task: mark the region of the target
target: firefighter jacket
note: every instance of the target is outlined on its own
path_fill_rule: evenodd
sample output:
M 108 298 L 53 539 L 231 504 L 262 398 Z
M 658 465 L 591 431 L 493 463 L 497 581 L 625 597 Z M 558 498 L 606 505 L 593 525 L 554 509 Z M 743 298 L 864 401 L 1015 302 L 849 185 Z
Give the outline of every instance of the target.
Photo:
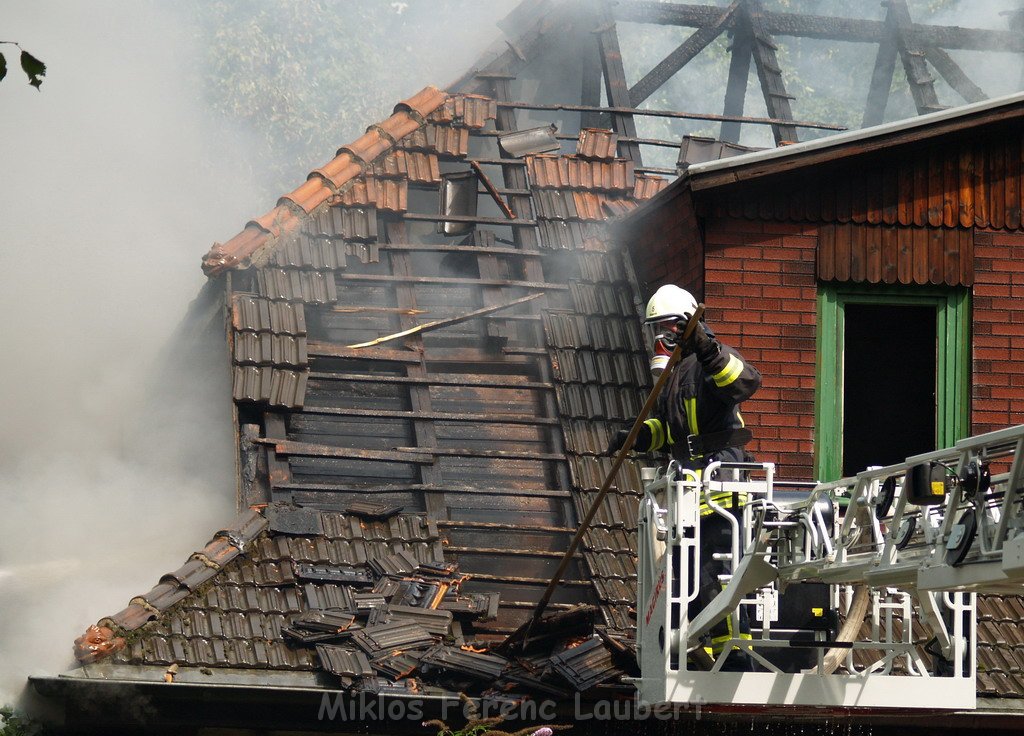
M 745 460 L 746 454 L 741 447 L 727 447 L 705 456 L 691 457 L 687 440 L 688 435 L 700 436 L 745 427 L 738 405 L 754 394 L 761 384 L 761 374 L 735 350 L 717 341 L 713 341 L 714 349 L 700 356 L 691 354 L 683 358 L 676 367 L 646 424 L 651 433 L 651 441 L 647 451 L 668 451 L 684 468 L 701 469 L 713 460 Z

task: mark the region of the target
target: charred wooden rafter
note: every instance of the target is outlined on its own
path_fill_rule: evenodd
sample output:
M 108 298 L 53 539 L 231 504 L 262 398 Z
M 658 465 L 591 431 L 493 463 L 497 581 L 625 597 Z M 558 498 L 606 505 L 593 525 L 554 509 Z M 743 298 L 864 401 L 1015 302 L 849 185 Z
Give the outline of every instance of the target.
M 764 118 L 727 114 L 721 115 L 706 113 L 694 113 L 681 111 L 623 107 L 601 107 L 593 108 L 582 105 L 560 104 L 548 104 L 498 101 L 497 105 L 499 110 L 503 108 L 538 110 L 569 111 L 600 111 L 614 114 L 647 116 L 686 119 L 748 123 L 767 125 L 790 124 L 801 127 L 831 130 L 845 130 L 844 126 L 820 122 L 787 120 L 775 118 Z M 641 139 L 619 137 L 620 143 L 623 139 L 640 141 Z
M 924 46 L 911 30 L 912 23 L 908 8 L 905 0 L 889 0 L 887 15 L 887 22 L 894 25 L 896 29 L 897 44 L 912 96 L 919 114 L 933 112 L 946 108 L 938 100 L 934 87 L 934 78 L 928 70 L 924 54 Z
M 766 30 L 773 35 L 856 42 L 880 43 L 886 35 L 885 22 L 850 18 L 771 12 L 765 12 L 764 19 Z M 919 24 L 912 24 L 908 31 L 921 46 L 934 46 L 945 49 L 963 49 L 987 51 L 1024 52 L 1024 37 L 1011 31 Z M 615 5 L 615 18 L 621 21 L 700 27 L 712 24 L 721 11 L 721 7 L 687 4 L 665 3 L 648 0 L 628 0 Z
M 791 96 L 786 91 L 777 57 L 775 42 L 764 21 L 764 11 L 760 0 L 744 0 L 744 9 L 747 15 L 752 36 L 752 56 L 761 86 L 769 117 L 792 122 L 793 118 L 790 102 Z M 773 124 L 772 129 L 776 144 L 798 142 L 796 127 L 790 124 Z
M 596 32 L 602 68 L 604 73 L 606 95 L 611 107 L 627 109 L 632 107 L 630 91 L 626 82 L 616 26 L 610 10 L 608 0 L 602 0 L 598 16 L 600 24 Z M 616 133 L 627 138 L 635 138 L 637 134 L 635 122 L 631 113 L 621 112 L 612 112 L 612 126 Z M 635 144 L 620 141 L 619 148 L 621 155 L 631 159 L 638 165 L 642 163 L 639 146 Z
M 634 107 L 638 106 L 709 45 L 731 24 L 739 6 L 739 0 L 735 1 L 722 11 L 714 22 L 700 27 L 678 47 L 654 67 L 629 90 L 630 105 Z
M 930 47 L 925 50 L 925 57 L 953 89 L 968 103 L 976 103 L 988 98 L 982 89 L 969 79 L 962 69 L 950 56 L 946 51 L 936 47 Z
M 733 27 L 730 49 L 730 64 L 727 82 L 720 135 L 722 141 L 738 143 L 740 136 L 740 122 L 737 118 L 742 117 L 745 100 L 754 40 L 748 16 L 744 13 Z

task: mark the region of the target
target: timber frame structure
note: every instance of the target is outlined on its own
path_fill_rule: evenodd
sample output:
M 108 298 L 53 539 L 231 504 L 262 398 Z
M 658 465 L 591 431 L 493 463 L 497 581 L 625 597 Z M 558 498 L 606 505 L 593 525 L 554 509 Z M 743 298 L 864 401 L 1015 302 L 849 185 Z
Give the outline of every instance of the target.
M 738 143 L 743 123 L 770 124 L 776 145 L 799 142 L 798 128 L 829 128 L 834 126 L 795 120 L 777 53 L 777 37 L 793 37 L 878 45 L 866 99 L 861 128 L 883 123 L 898 58 L 902 64 L 918 115 L 944 109 L 935 91 L 936 72 L 967 104 L 988 98 L 951 57 L 948 50 L 1023 53 L 1024 49 L 1024 10 L 1007 13 L 1007 30 L 971 28 L 914 23 L 906 0 L 886 0 L 884 21 L 766 11 L 762 0 L 734 0 L 727 5 L 665 3 L 648 0 L 601 1 L 594 10 L 563 3 L 544 13 L 553 4 L 544 0 L 522 4 L 501 26 L 511 38 L 503 52 L 467 73 L 449 88 L 454 91 L 487 93 L 496 79 L 513 80 L 528 63 L 548 30 L 573 26 L 568 16 L 589 16 L 589 27 L 582 31 L 594 37 L 583 66 L 578 106 L 563 103 L 550 107 L 582 113 L 581 127 L 607 126 L 607 115 L 619 138 L 620 154 L 641 165 L 640 145 L 673 145 L 672 142 L 638 138 L 634 115 L 693 118 L 721 122 L 720 141 Z M 722 115 L 647 110 L 640 107 L 645 101 L 722 34 L 729 34 L 730 63 Z M 697 29 L 631 87 L 626 80 L 616 26 L 618 22 L 671 25 Z M 755 66 L 769 118 L 743 117 L 751 61 Z M 602 78 L 607 106 L 601 106 Z

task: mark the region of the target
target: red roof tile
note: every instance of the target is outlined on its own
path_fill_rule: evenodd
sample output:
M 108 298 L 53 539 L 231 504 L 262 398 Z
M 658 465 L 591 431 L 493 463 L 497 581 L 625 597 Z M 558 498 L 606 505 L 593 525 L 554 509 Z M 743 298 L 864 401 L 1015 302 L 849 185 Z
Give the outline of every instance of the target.
M 577 153 L 581 158 L 596 159 L 612 159 L 616 158 L 618 136 L 614 131 L 605 129 L 591 128 L 585 128 L 580 131 L 577 146 Z
M 279 201 L 279 205 L 289 201 L 307 214 L 328 199 L 333 193 L 329 187 L 325 185 L 324 180 L 317 176 L 313 176 L 305 183 L 289 194 L 283 195 Z
M 536 188 L 566 188 L 607 191 L 631 191 L 635 187 L 633 162 L 629 159 L 589 160 L 574 156 L 542 155 L 526 156 L 530 178 Z
M 635 175 L 635 185 L 633 193 L 633 197 L 640 200 L 649 199 L 666 187 L 670 181 L 658 176 L 640 173 L 635 174 Z
M 379 156 L 389 150 L 392 146 L 391 142 L 379 132 L 379 129 L 371 128 L 358 139 L 352 143 L 339 149 L 338 154 L 347 152 L 360 162 L 365 163 L 371 162 Z
M 366 206 L 377 202 L 377 180 L 371 176 L 365 176 L 355 181 L 336 197 L 332 200 L 331 205 L 352 206 Z
M 95 625 L 89 627 L 83 635 L 75 640 L 74 651 L 77 659 L 84 664 L 88 664 L 119 650 L 124 648 L 125 642 L 124 638 L 114 636 L 114 632 L 109 628 Z
M 481 95 L 466 94 L 464 95 L 454 95 L 448 98 L 443 105 L 432 113 L 429 119 L 434 122 L 447 123 L 468 128 L 483 128 L 487 120 L 496 118 L 496 101 Z
M 404 179 L 399 180 L 389 179 L 381 179 L 377 185 L 377 192 L 376 205 L 379 210 L 391 212 L 405 212 L 408 207 L 408 181 Z
M 382 178 L 396 178 L 403 179 L 408 176 L 408 169 L 407 165 L 406 152 L 400 148 L 389 152 L 374 163 L 371 170 L 373 175 Z
M 258 226 L 274 238 L 278 238 L 297 229 L 300 223 L 299 218 L 286 206 L 280 205 L 252 222 Z
M 350 180 L 362 173 L 362 168 L 349 153 L 342 153 L 320 168 L 313 171 L 310 176 L 316 175 L 325 178 L 337 187 L 341 187 Z
M 412 97 L 397 104 L 393 111 L 397 113 L 403 111 L 413 111 L 419 114 L 423 119 L 443 104 L 449 96 L 444 91 L 432 86 L 428 86 Z
M 397 112 L 387 120 L 382 122 L 379 126 L 371 126 L 367 131 L 377 128 L 385 133 L 392 143 L 397 141 L 417 130 L 421 125 L 409 112 L 402 112 Z
M 575 206 L 579 219 L 583 220 L 600 221 L 607 218 L 602 206 L 607 198 L 597 193 L 586 191 L 573 191 L 572 194 Z

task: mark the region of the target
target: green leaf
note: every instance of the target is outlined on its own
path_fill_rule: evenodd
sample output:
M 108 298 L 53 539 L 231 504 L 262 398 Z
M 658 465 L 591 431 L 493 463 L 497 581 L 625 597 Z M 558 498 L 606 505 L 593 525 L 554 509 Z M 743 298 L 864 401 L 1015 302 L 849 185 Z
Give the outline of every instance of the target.
M 7 70 L 7 64 L 4 55 L 0 52 L 0 81 L 6 76 Z
M 46 67 L 44 63 L 26 51 L 22 50 L 20 60 L 22 69 L 29 78 L 29 84 L 38 90 L 43 82 L 42 78 L 46 73 Z

